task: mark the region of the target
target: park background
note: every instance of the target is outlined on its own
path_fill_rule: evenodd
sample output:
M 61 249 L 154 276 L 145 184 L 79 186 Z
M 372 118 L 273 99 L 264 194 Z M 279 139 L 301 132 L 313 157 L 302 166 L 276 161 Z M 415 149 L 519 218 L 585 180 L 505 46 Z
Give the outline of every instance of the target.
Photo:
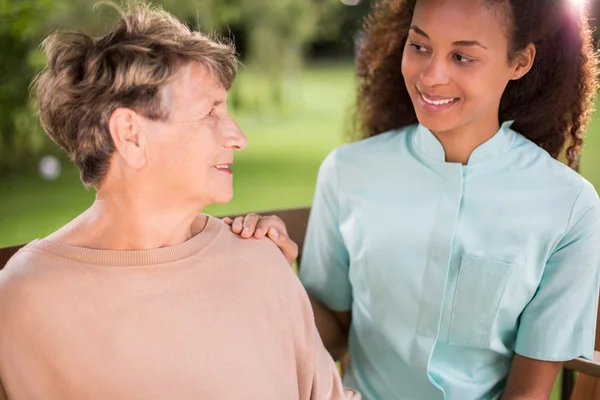
M 230 93 L 230 110 L 250 142 L 247 149 L 237 154 L 234 166 L 234 198 L 229 204 L 212 206 L 205 212 L 217 215 L 306 206 L 311 204 L 319 163 L 335 146 L 351 140 L 355 90 L 354 59 L 356 44 L 360 39 L 362 23 L 371 4 L 369 0 L 157 0 L 152 1 L 203 32 L 216 32 L 235 41 L 242 62 L 237 79 Z M 102 34 L 119 15 L 108 6 L 94 10 L 95 0 L 0 0 L 0 247 L 19 244 L 47 235 L 79 214 L 92 203 L 95 191 L 83 189 L 76 169 L 44 134 L 35 115 L 36 111 L 28 89 L 33 78 L 45 62 L 38 47 L 43 37 L 59 27 L 79 29 L 93 35 Z M 587 133 L 579 172 L 600 189 L 600 122 L 596 112 Z M 584 4 L 595 24 L 600 11 L 598 3 Z

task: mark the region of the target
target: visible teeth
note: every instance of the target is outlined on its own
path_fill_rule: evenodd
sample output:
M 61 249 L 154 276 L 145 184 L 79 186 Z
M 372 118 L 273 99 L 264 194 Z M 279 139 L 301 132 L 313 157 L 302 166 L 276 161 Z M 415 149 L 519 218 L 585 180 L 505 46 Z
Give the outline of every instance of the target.
M 227 165 L 216 165 L 215 167 L 218 169 L 227 169 L 230 167 Z
M 428 99 L 422 94 L 421 95 L 425 102 L 434 105 L 443 105 L 448 104 L 454 101 L 456 99 L 454 98 L 443 100 L 436 101 Z

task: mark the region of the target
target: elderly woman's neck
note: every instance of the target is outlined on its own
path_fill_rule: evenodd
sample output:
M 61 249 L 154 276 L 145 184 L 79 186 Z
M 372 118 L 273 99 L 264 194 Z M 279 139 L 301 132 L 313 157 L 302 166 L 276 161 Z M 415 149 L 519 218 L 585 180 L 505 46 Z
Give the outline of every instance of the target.
M 100 192 L 98 197 L 91 207 L 70 223 L 47 238 L 68 244 L 81 247 L 110 250 L 146 250 L 175 245 L 183 243 L 204 229 L 208 218 L 199 214 L 199 210 L 185 210 L 185 207 L 169 207 L 164 205 L 160 206 L 152 201 L 140 201 L 114 196 L 103 196 Z

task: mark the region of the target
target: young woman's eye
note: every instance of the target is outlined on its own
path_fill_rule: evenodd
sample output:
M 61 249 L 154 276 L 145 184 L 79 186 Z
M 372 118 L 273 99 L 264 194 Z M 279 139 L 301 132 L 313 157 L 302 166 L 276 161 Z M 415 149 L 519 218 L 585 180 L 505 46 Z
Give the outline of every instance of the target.
M 417 53 L 427 53 L 427 49 L 425 47 L 415 43 L 410 43 L 410 45 L 414 50 Z
M 454 54 L 453 59 L 454 57 L 454 60 L 461 64 L 468 64 L 474 61 L 473 59 L 463 56 L 459 54 Z

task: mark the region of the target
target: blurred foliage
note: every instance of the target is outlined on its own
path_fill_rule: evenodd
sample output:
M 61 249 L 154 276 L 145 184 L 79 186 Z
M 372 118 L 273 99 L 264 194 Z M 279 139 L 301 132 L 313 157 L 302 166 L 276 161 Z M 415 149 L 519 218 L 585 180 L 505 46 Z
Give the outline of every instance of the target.
M 298 89 L 299 75 L 308 46 L 321 38 L 332 39 L 342 34 L 341 29 L 348 26 L 343 20 L 349 16 L 347 8 L 338 0 L 190 0 L 148 0 L 161 6 L 191 26 L 198 27 L 204 32 L 216 32 L 234 40 L 240 49 L 244 67 L 260 72 L 265 78 L 260 93 L 240 93 L 234 89 L 231 95 L 234 106 L 251 108 L 258 112 L 262 108 L 274 106 L 281 108 L 291 101 Z M 79 29 L 93 36 L 107 32 L 118 13 L 106 6 L 94 11 L 95 0 L 0 0 L 0 176 L 14 165 L 27 163 L 43 152 L 56 152 L 56 148 L 43 134 L 35 116 L 35 110 L 29 94 L 30 83 L 45 60 L 39 51 L 39 44 L 47 34 L 58 27 Z
M 174 10 L 177 6 L 182 14 L 193 12 L 197 13 L 186 19 L 191 23 L 196 16 L 196 22 L 203 30 L 218 31 L 225 36 L 232 36 L 236 42 L 243 42 L 242 56 L 246 65 L 266 77 L 259 93 L 252 93 L 250 98 L 234 90 L 231 94 L 233 103 L 238 106 L 253 108 L 258 112 L 272 106 L 276 106 L 280 112 L 285 105 L 292 107 L 300 82 L 299 76 L 308 44 L 317 39 L 337 33 L 346 7 L 338 0 L 310 0 L 306 1 L 288 0 L 198 0 L 186 6 L 175 0 L 163 0 L 165 9 Z M 235 37 L 236 32 L 231 31 L 232 26 L 243 38 Z
M 34 111 L 31 106 L 28 94 L 28 87 L 39 66 L 33 55 L 39 44 L 40 33 L 44 28 L 44 17 L 51 8 L 51 0 L 21 0 L 17 2 L 10 0 L 0 0 L 0 64 L 1 68 L 0 81 L 0 171 L 6 170 L 10 166 L 21 160 L 31 157 L 40 150 L 44 142 L 39 126 L 32 117 Z

